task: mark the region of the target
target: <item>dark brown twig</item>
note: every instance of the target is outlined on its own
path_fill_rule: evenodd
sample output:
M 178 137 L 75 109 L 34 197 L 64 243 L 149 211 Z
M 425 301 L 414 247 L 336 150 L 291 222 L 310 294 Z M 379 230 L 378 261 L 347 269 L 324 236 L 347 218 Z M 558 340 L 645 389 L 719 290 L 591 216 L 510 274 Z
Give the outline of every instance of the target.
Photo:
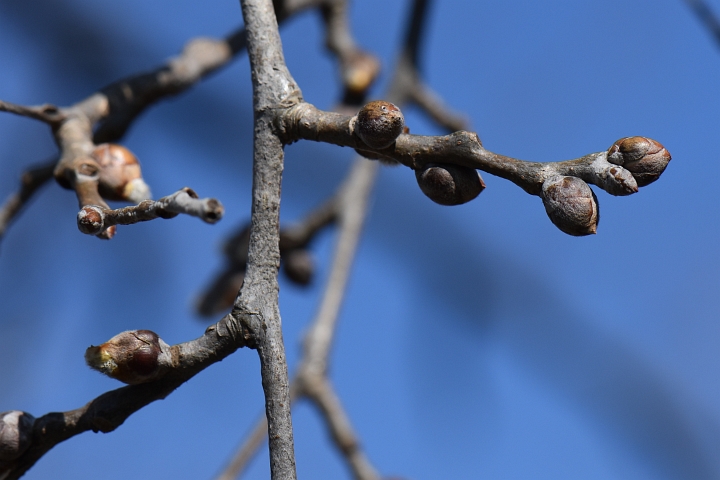
M 51 179 L 57 159 L 53 160 L 45 164 L 28 169 L 21 177 L 20 188 L 18 192 L 11 194 L 0 208 L 0 241 L 3 237 L 10 224 L 37 191 Z

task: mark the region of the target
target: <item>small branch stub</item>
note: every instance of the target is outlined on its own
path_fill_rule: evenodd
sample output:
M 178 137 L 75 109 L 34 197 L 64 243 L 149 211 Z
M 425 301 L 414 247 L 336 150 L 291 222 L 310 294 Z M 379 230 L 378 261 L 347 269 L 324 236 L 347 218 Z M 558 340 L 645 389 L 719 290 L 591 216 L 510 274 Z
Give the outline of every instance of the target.
M 382 101 L 374 101 L 367 104 L 358 112 L 355 124 L 355 132 L 360 139 L 368 146 L 376 149 L 381 149 L 386 148 L 393 144 L 397 138 L 404 131 L 404 117 L 399 108 L 390 102 Z
M 32 443 L 32 429 L 35 420 L 33 416 L 25 412 L 14 410 L 0 413 L 0 464 L 14 460 L 24 453 Z
M 466 203 L 477 197 L 485 187 L 483 180 L 475 169 L 459 165 L 441 164 L 429 164 L 420 170 L 415 170 L 416 179 L 421 190 L 428 198 L 441 205 L 452 206 Z
M 670 153 L 658 142 L 649 138 L 640 136 L 622 138 L 614 143 L 608 150 L 607 158 L 609 162 L 623 167 L 632 173 L 639 187 L 643 187 L 657 180 L 664 171 L 671 159 Z
M 162 340 L 157 334 L 149 330 L 134 330 L 121 333 L 99 346 L 91 346 L 86 350 L 85 359 L 88 366 L 110 377 L 128 384 L 135 384 L 144 383 L 158 379 L 173 366 L 172 358 L 169 345 Z
M 599 217 L 599 210 L 597 200 L 593 191 L 584 181 L 576 177 L 558 175 L 549 178 L 543 183 L 541 196 L 547 213 L 552 222 L 563 232 L 575 236 L 584 236 L 596 233 Z

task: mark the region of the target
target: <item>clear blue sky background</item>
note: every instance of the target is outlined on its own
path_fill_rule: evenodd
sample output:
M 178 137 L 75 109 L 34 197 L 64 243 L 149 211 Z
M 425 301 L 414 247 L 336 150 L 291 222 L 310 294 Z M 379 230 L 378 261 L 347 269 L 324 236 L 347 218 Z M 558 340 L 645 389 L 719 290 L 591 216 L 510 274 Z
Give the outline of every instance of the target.
M 485 174 L 487 188 L 477 200 L 458 208 L 439 207 L 423 196 L 408 168 L 382 169 L 343 313 L 332 363 L 332 378 L 369 455 L 380 472 L 415 479 L 645 479 L 720 479 L 720 314 L 717 193 L 720 111 L 720 51 L 682 0 L 500 1 L 436 1 L 422 54 L 426 80 L 450 105 L 466 113 L 488 150 L 536 162 L 562 160 L 605 149 L 622 136 L 645 135 L 664 143 L 674 158 L 661 180 L 631 197 L 617 198 L 598 190 L 602 217 L 596 237 L 566 237 L 548 221 L 541 202 L 508 182 Z M 206 325 L 192 314 L 193 299 L 221 264 L 219 248 L 224 238 L 248 218 L 250 201 L 251 89 L 246 55 L 188 93 L 154 107 L 136 122 L 124 141 L 141 159 L 146 178 L 158 198 L 186 185 L 223 201 L 228 215 L 215 227 L 187 217 L 121 228 L 111 243 L 80 235 L 75 225 L 76 199 L 54 184 L 44 189 L 9 232 L 0 249 L 0 410 L 21 409 L 36 415 L 76 408 L 119 384 L 86 368 L 83 351 L 126 329 L 149 328 L 173 344 L 200 336 Z M 153 68 L 194 36 L 223 36 L 241 24 L 239 2 L 155 1 L 128 0 L 124 2 L 2 0 L 0 4 L 0 98 L 18 103 L 67 105 L 124 76 Z M 110 435 L 86 433 L 57 446 L 28 473 L 27 479 L 212 478 L 223 466 L 263 409 L 256 353 L 245 349 L 199 375 L 165 400 L 143 409 Z M 282 214 L 284 222 L 297 219 L 328 196 L 346 173 L 353 155 L 350 150 L 305 142 L 288 147 Z M 305 13 L 282 28 L 286 59 L 308 102 L 330 109 L 339 95 L 335 61 L 322 49 L 322 29 L 317 13 Z M 0 117 L 0 198 L 13 192 L 23 169 L 53 155 L 55 147 L 45 125 L 3 113 Z M 408 1 L 354 1 L 351 22 L 359 43 L 380 56 L 386 70 L 373 96 L 381 96 L 401 35 Z M 334 451 L 313 408 L 300 403 L 294 417 L 298 472 L 305 479 L 347 478 L 345 467 Z M 290 368 L 297 364 L 300 336 L 313 314 L 326 276 L 333 235 L 327 232 L 313 245 L 320 265 L 314 286 L 303 290 L 281 280 L 281 306 Z M 440 133 L 418 111 L 409 108 L 405 118 L 414 133 Z M 266 453 L 260 454 L 246 478 L 269 478 Z

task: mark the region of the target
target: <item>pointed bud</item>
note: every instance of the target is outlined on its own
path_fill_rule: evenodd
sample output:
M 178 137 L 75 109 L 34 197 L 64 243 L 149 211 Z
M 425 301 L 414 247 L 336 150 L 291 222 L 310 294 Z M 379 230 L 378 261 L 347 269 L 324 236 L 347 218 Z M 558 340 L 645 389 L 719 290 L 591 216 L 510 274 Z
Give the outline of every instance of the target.
M 599 216 L 599 210 L 596 198 L 591 188 L 582 180 L 576 177 L 558 175 L 547 179 L 542 185 L 542 199 L 547 213 L 552 222 L 563 232 L 575 236 L 582 236 L 596 233 Z
M 140 166 L 138 161 L 134 154 L 124 147 L 116 144 L 100 144 L 94 150 L 91 155 L 100 167 L 99 190 L 102 197 L 109 200 L 122 201 L 130 201 L 134 203 L 138 203 L 151 197 L 149 188 L 142 178 Z
M 148 330 L 134 330 L 121 333 L 99 346 L 90 346 L 85 353 L 86 364 L 110 377 L 129 384 L 145 383 L 156 379 L 163 375 L 173 364 L 169 346 L 153 332 Z
M 24 453 L 29 447 L 32 442 L 32 433 L 33 425 L 35 420 L 33 416 L 25 412 L 14 410 L 0 413 L 0 463 L 14 460 Z
M 426 196 L 438 204 L 450 206 L 464 204 L 477 197 L 485 187 L 483 180 L 475 169 L 463 166 L 447 164 L 427 164 L 422 170 L 415 170 L 416 179 L 420 188 Z
M 658 179 L 665 169 L 671 159 L 669 152 L 659 143 L 649 138 L 640 136 L 626 137 L 615 142 L 608 150 L 608 161 L 615 164 L 622 166 L 632 173 L 637 182 L 640 187 L 648 185 Z
M 404 117 L 400 109 L 393 104 L 385 101 L 374 101 L 365 105 L 357 114 L 354 130 L 358 137 L 367 145 L 373 148 L 380 149 L 388 147 L 393 144 L 398 136 L 403 133 L 404 125 Z

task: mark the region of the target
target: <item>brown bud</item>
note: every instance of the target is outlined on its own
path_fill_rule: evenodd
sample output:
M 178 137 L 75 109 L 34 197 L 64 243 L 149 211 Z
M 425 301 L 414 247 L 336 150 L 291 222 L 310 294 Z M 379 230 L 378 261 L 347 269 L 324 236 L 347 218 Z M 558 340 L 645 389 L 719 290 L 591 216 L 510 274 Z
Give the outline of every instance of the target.
M 542 199 L 547 213 L 552 222 L 562 231 L 570 235 L 581 236 L 595 234 L 599 220 L 599 210 L 597 200 L 593 191 L 584 181 L 576 177 L 558 175 L 547 179 L 542 185 Z
M 99 346 L 92 346 L 87 349 L 85 355 L 86 362 L 90 367 L 125 383 L 132 384 L 145 383 L 156 379 L 163 375 L 172 365 L 170 347 L 152 331 L 146 330 L 134 330 L 121 333 Z
M 615 142 L 608 150 L 608 161 L 615 164 L 620 165 L 632 173 L 639 187 L 645 186 L 657 180 L 663 172 L 671 159 L 669 152 L 659 143 L 649 138 L 640 136 L 626 137 Z
M 404 123 L 404 118 L 402 112 L 394 104 L 384 101 L 374 101 L 365 105 L 358 113 L 354 129 L 359 138 L 367 145 L 373 148 L 380 149 L 388 147 L 393 144 L 398 136 L 403 133 Z
M 438 204 L 450 206 L 464 204 L 477 197 L 485 187 L 483 180 L 475 169 L 464 166 L 445 164 L 427 164 L 422 170 L 414 170 L 419 187 L 425 195 Z
M 295 283 L 301 285 L 308 285 L 312 280 L 314 272 L 314 261 L 310 253 L 304 249 L 293 249 L 286 253 L 283 253 L 283 265 L 284 271 L 288 278 Z
M 115 144 L 100 144 L 94 150 L 91 155 L 100 167 L 99 194 L 108 200 L 140 202 L 151 197 L 148 185 L 143 180 L 139 163 L 135 155 L 123 146 Z
M 343 66 L 343 82 L 346 87 L 353 94 L 361 94 L 367 91 L 379 74 L 380 68 L 380 63 L 374 55 L 361 51 L 357 51 L 356 53 L 350 56 L 348 60 Z
M 5 462 L 14 460 L 24 453 L 29 447 L 32 441 L 32 429 L 35 420 L 33 416 L 25 412 L 14 410 L 0 413 L 0 462 Z

